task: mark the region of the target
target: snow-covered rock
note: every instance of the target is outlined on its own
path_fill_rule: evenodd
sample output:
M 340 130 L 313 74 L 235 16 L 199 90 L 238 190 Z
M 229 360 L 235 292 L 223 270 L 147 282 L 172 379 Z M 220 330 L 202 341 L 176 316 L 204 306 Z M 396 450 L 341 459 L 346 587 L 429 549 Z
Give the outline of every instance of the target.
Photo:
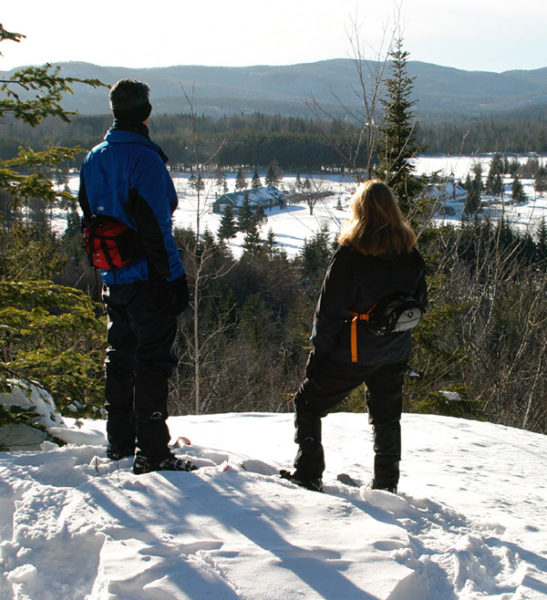
M 13 407 L 27 411 L 33 415 L 28 421 L 10 424 L 0 427 L 0 446 L 12 451 L 29 450 L 39 450 L 44 441 L 55 440 L 67 443 L 90 443 L 97 440 L 96 436 L 90 437 L 89 433 L 79 431 L 74 427 L 68 427 L 59 413 L 50 393 L 37 383 L 15 379 L 8 379 L 9 392 L 0 392 L 0 403 L 9 410 Z

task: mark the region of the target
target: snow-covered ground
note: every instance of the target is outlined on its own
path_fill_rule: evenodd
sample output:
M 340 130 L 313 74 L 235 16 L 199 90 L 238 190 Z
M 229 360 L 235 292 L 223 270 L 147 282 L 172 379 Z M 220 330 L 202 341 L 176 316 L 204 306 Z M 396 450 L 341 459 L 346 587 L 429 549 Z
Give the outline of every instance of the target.
M 321 178 L 316 177 L 312 179 L 317 187 L 330 188 L 335 194 L 318 201 L 311 214 L 307 204 L 290 204 L 284 209 L 277 208 L 266 210 L 267 222 L 262 226 L 261 233 L 264 239 L 270 229 L 274 232 L 276 245 L 290 256 L 298 254 L 305 242 L 324 228 L 328 231 L 332 240 L 336 238 L 341 226 L 349 215 L 349 201 L 356 186 L 355 182 L 347 179 L 339 181 L 335 177 Z M 533 186 L 533 180 L 521 179 L 527 199 L 524 203 L 514 205 L 511 201 L 511 180 L 505 179 L 505 202 L 484 197 L 483 210 L 482 215 L 490 217 L 494 223 L 503 215 L 506 222 L 522 232 L 529 231 L 533 236 L 542 218 L 547 218 L 547 194 L 536 196 Z M 180 196 L 179 206 L 174 216 L 174 221 L 177 226 L 196 230 L 196 217 L 198 206 L 196 194 L 189 186 L 185 177 L 175 177 L 175 183 Z M 209 180 L 200 203 L 200 231 L 207 229 L 215 235 L 220 225 L 221 216 L 212 212 L 211 206 L 215 196 L 214 180 Z M 439 225 L 445 223 L 457 224 L 461 222 L 465 202 L 446 201 L 445 205 L 449 212 L 444 217 L 437 216 L 432 220 Z M 227 243 L 236 257 L 243 252 L 243 234 L 239 233 Z M 294 188 L 295 176 L 285 176 L 281 186 L 289 190 Z
M 538 600 L 547 598 L 546 497 L 547 437 L 494 424 L 438 416 L 405 414 L 403 418 L 403 463 L 399 495 L 350 487 L 337 481 L 337 473 L 346 472 L 365 484 L 371 476 L 372 452 L 371 429 L 364 414 L 335 413 L 323 420 L 327 465 L 324 494 L 304 490 L 278 477 L 277 470 L 290 466 L 294 452 L 292 414 L 234 414 L 170 418 L 171 437 L 188 436 L 194 443 L 176 449 L 179 457 L 191 459 L 202 468 L 192 473 L 164 472 L 133 476 L 129 458 L 114 464 L 105 458 L 104 421 L 85 421 L 80 428 L 67 419 L 68 428 L 57 427 L 56 433 L 72 443 L 60 448 L 46 441 L 38 451 L 0 453 L 0 594 L 1 600 L 317 600 Z
M 464 180 L 469 172 L 473 177 L 472 170 L 473 166 L 477 163 L 481 165 L 484 178 L 488 173 L 493 154 L 483 154 L 479 155 L 423 155 L 416 157 L 414 162 L 416 174 L 429 174 L 438 173 L 442 176 L 452 176 L 460 180 Z M 541 155 L 516 155 L 508 157 L 510 161 L 516 159 L 521 166 L 526 163 L 530 157 L 537 158 L 540 165 L 544 167 L 547 163 L 547 156 Z
M 348 208 L 351 195 L 356 188 L 355 182 L 348 178 L 340 180 L 335 176 L 320 178 L 316 176 L 312 179 L 315 189 L 331 189 L 336 194 L 317 201 L 312 214 L 305 203 L 289 204 L 283 209 L 277 207 L 266 210 L 267 222 L 261 227 L 261 235 L 265 239 L 270 229 L 274 232 L 277 246 L 291 256 L 298 254 L 304 244 L 305 240 L 309 240 L 322 229 L 328 230 L 333 240 L 349 213 Z M 174 177 L 176 189 L 179 193 L 179 206 L 174 215 L 175 226 L 196 229 L 197 196 L 188 184 L 188 177 Z M 211 206 L 218 192 L 213 179 L 207 179 L 204 192 L 205 200 L 201 197 L 200 224 L 202 232 L 206 229 L 216 235 L 221 221 L 221 215 L 213 213 Z M 239 256 L 243 250 L 244 234 L 238 233 L 235 239 L 229 240 L 228 244 L 235 256 Z M 296 177 L 288 174 L 283 179 L 280 189 L 294 192 Z M 228 178 L 229 191 L 233 191 L 234 178 Z
M 518 204 L 511 202 L 511 183 L 505 180 L 506 200 L 501 202 L 498 198 L 483 197 L 482 217 L 489 217 L 494 224 L 502 217 L 510 227 L 523 233 L 527 232 L 534 236 L 542 219 L 547 220 L 547 194 L 543 193 L 535 198 L 532 182 L 528 180 L 522 180 L 524 190 L 528 198 L 525 202 Z M 456 225 L 461 222 L 464 208 L 464 202 L 447 201 L 446 208 L 451 213 L 444 216 L 436 216 L 433 220 L 437 225 L 446 224 Z
M 535 193 L 533 179 L 521 179 L 523 190 L 527 198 L 526 202 L 519 204 L 514 204 L 511 200 L 512 177 L 503 177 L 504 191 L 504 200 L 490 197 L 483 193 L 482 198 L 483 209 L 482 216 L 488 217 L 494 222 L 503 217 L 508 224 L 521 232 L 528 232 L 534 236 L 538 225 L 543 218 L 547 219 L 547 193 L 539 195 Z M 472 166 L 477 163 L 482 166 L 484 182 L 488 173 L 492 155 L 481 155 L 479 156 L 421 156 L 415 160 L 416 173 L 430 175 L 437 172 L 440 177 L 453 178 L 463 181 L 470 172 L 472 178 Z M 461 222 L 464 206 L 463 202 L 447 201 L 446 206 L 449 214 L 444 217 L 435 217 L 434 222 L 439 225 L 444 223 L 455 224 Z M 545 166 L 547 162 L 547 156 L 536 156 L 541 166 Z M 516 157 L 520 164 L 525 164 L 529 157 L 525 155 Z
M 290 256 L 298 254 L 304 244 L 323 228 L 327 229 L 334 240 L 343 222 L 349 215 L 349 201 L 357 183 L 347 176 L 327 175 L 321 177 L 310 175 L 313 190 L 328 189 L 335 194 L 317 202 L 311 215 L 307 204 L 290 204 L 284 209 L 276 208 L 266 211 L 267 221 L 262 227 L 261 234 L 265 239 L 270 229 L 274 232 L 276 244 Z M 207 229 L 216 236 L 219 227 L 221 216 L 212 212 L 212 205 L 217 195 L 223 192 L 216 187 L 214 177 L 204 177 L 205 190 L 201 194 L 199 211 L 196 194 L 189 184 L 189 175 L 174 174 L 174 179 L 179 195 L 179 206 L 174 215 L 175 226 L 196 229 L 196 216 L 199 212 L 201 232 Z M 528 230 L 533 234 L 542 217 L 547 217 L 547 194 L 537 197 L 533 188 L 533 180 L 521 179 L 527 199 L 525 203 L 517 205 L 511 204 L 511 180 L 506 179 L 506 203 L 495 202 L 484 208 L 484 215 L 488 214 L 495 221 L 502 213 L 507 222 L 523 231 Z M 421 156 L 416 161 L 416 173 L 439 173 L 441 177 L 464 179 L 475 162 L 481 162 L 485 178 L 492 156 L 462 156 L 458 157 L 444 156 Z M 449 222 L 455 224 L 461 220 L 464 203 L 448 202 L 449 216 L 435 219 L 435 223 Z M 239 233 L 228 244 L 235 256 L 240 256 L 243 250 L 243 234 Z M 283 190 L 294 191 L 296 178 L 294 174 L 286 174 L 279 187 Z M 65 227 L 64 215 L 58 215 L 54 228 L 62 233 Z M 227 176 L 228 191 L 234 191 L 235 172 Z M 69 187 L 76 194 L 78 187 L 78 177 L 73 176 L 69 182 Z M 539 157 L 541 164 L 545 164 L 547 157 Z M 528 158 L 522 155 L 519 162 L 525 162 Z M 302 181 L 306 178 L 307 173 L 300 173 Z M 263 182 L 265 173 L 260 173 Z

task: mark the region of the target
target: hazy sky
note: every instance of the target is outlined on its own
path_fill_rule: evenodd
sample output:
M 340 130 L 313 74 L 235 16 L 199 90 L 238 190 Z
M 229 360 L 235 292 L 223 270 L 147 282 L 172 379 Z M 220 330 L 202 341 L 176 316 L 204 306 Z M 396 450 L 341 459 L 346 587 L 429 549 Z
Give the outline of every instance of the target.
M 405 49 L 410 52 L 410 60 L 419 60 L 469 70 L 503 71 L 513 69 L 529 69 L 547 66 L 547 0 L 406 0 L 391 2 L 387 0 L 209 0 L 48 0 L 5 0 L 0 13 L 1 22 L 7 30 L 25 34 L 27 38 L 18 44 L 6 40 L 1 44 L 0 71 L 21 65 L 60 61 L 85 61 L 102 65 L 144 67 L 190 64 L 228 66 L 243 66 L 259 64 L 277 65 L 352 57 L 349 32 L 353 30 L 352 22 L 358 23 L 360 39 L 366 43 L 366 58 L 376 58 L 381 47 L 383 32 L 394 30 L 394 14 L 399 10 Z

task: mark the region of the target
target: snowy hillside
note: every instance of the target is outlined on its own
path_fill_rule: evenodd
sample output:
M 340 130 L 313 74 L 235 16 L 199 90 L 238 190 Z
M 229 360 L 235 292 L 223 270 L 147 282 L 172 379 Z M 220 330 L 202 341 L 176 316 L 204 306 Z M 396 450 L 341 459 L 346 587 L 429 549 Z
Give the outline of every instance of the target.
M 537 600 L 547 597 L 546 507 L 547 437 L 491 424 L 435 416 L 403 415 L 404 461 L 399 495 L 353 488 L 338 482 L 336 476 L 343 471 L 367 483 L 372 462 L 371 429 L 364 414 L 337 413 L 324 419 L 327 466 L 324 495 L 298 488 L 276 476 L 279 468 L 290 466 L 294 452 L 291 414 L 235 414 L 170 418 L 172 437 L 189 436 L 194 444 L 178 448 L 177 455 L 191 459 L 202 467 L 194 473 L 155 473 L 133 476 L 128 458 L 117 464 L 105 460 L 104 421 L 84 421 L 83 427 L 66 430 L 62 435 L 73 443 L 61 448 L 45 441 L 40 451 L 0 453 L 0 594 L 1 600 L 298 600 Z

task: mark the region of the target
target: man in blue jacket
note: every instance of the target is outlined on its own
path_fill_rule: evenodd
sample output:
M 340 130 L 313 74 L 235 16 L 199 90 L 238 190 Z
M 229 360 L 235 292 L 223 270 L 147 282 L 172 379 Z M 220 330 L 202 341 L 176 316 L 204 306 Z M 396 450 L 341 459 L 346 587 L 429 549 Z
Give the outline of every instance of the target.
M 149 139 L 148 126 L 151 109 L 148 84 L 129 79 L 117 81 L 110 91 L 110 102 L 115 121 L 102 142 L 90 151 L 81 167 L 79 201 L 84 217 L 83 228 L 104 219 L 126 229 L 133 242 L 129 261 L 121 265 L 110 262 L 101 271 L 104 284 L 102 294 L 108 316 L 108 348 L 105 362 L 108 457 L 113 460 L 135 455 L 133 469 L 137 474 L 158 470 L 191 470 L 193 466 L 174 457 L 168 447 L 170 436 L 166 422 L 167 414 L 168 379 L 176 363 L 173 347 L 177 326 L 177 317 L 188 304 L 188 293 L 183 264 L 179 256 L 172 230 L 172 215 L 177 206 L 178 199 L 166 165 L 167 158 L 159 147 Z

